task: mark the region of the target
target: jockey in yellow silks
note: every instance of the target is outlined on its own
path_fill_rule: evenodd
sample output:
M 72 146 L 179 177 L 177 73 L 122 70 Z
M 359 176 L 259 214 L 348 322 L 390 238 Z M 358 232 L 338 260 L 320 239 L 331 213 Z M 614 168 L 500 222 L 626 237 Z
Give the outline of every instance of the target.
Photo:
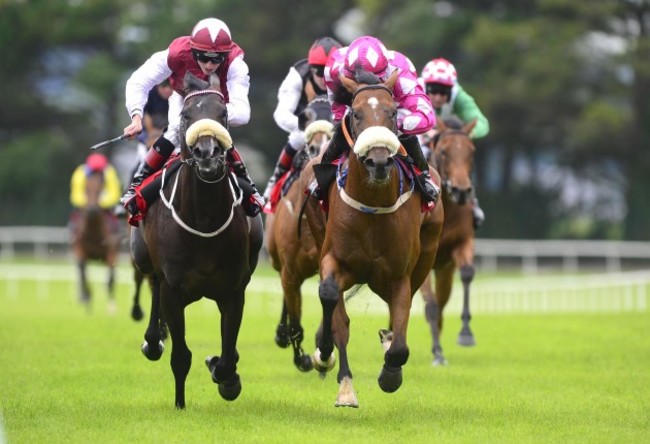
M 73 173 L 71 179 L 70 201 L 73 207 L 78 208 L 84 208 L 87 204 L 86 189 L 86 179 L 91 173 L 99 171 L 103 173 L 104 185 L 99 201 L 99 204 L 102 209 L 111 209 L 118 203 L 121 196 L 121 186 L 118 174 L 115 168 L 109 163 L 107 157 L 98 153 L 93 153 L 87 158 L 85 163 L 78 166 Z

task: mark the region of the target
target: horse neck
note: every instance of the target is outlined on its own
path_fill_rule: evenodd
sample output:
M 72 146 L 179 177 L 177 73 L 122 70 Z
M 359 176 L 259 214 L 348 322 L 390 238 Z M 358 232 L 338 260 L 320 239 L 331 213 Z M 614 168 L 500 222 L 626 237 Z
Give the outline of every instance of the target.
M 399 184 L 399 174 L 396 166 L 391 169 L 389 180 L 383 183 L 372 182 L 369 173 L 356 154 L 350 152 L 348 163 L 348 174 L 345 187 L 346 193 L 353 198 L 367 206 L 386 207 L 393 205 L 398 198 L 400 193 Z M 404 188 L 408 189 L 409 184 L 405 177 Z

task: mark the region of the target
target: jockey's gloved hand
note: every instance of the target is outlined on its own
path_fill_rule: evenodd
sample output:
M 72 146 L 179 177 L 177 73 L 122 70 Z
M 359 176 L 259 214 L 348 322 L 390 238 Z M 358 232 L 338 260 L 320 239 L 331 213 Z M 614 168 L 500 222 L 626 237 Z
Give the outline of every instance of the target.
M 305 138 L 304 131 L 298 130 L 293 130 L 289 135 L 288 141 L 292 148 L 296 149 L 294 150 L 299 150 L 303 148 L 305 144 Z

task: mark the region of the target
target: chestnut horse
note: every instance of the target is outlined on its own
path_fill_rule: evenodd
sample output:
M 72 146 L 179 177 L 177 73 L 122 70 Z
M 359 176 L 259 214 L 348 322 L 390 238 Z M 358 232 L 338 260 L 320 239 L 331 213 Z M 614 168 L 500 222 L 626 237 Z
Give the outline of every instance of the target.
M 304 353 L 302 346 L 304 332 L 301 322 L 302 297 L 301 288 L 304 281 L 318 272 L 319 255 L 311 231 L 306 223 L 301 223 L 304 217 L 300 212 L 300 208 L 306 197 L 304 191 L 313 179 L 313 170 L 303 168 L 305 161 L 314 158 L 323 152 L 332 136 L 331 109 L 329 102 L 325 96 L 320 96 L 309 102 L 302 114 L 304 118 L 306 146 L 296 154 L 293 168 L 286 174 L 290 181 L 295 179 L 276 206 L 274 213 L 267 215 L 265 232 L 267 247 L 273 268 L 280 273 L 283 291 L 283 301 L 281 318 L 276 329 L 275 343 L 284 349 L 291 344 L 293 352 L 293 362 L 300 371 L 308 371 L 313 368 L 310 355 Z M 277 186 L 283 186 L 281 181 Z
M 407 361 L 409 354 L 406 338 L 412 298 L 433 265 L 444 216 L 443 205 L 436 205 L 433 211 L 422 213 L 421 197 L 414 189 L 412 176 L 401 166 L 405 164 L 394 156 L 402 149 L 397 134 L 397 111 L 392 92 L 397 78 L 397 70 L 383 84 L 375 75 L 358 70 L 354 80 L 341 77 L 343 85 L 351 95 L 351 110 L 341 126 L 352 147 L 347 160 L 338 167 L 338 177 L 328 190 L 329 210 L 324 232 L 319 231 L 323 219 L 315 217 L 313 211 L 307 211 L 309 224 L 321 248 L 319 297 L 323 308 L 322 327 L 312 359 L 314 366 L 321 374 L 332 369 L 335 363 L 334 346 L 338 349 L 340 360 L 337 378 L 339 389 L 335 406 L 359 407 L 353 385 L 347 352 L 350 319 L 345 309 L 344 292 L 358 284 L 365 284 L 389 305 L 389 331 L 380 331 L 384 348 L 384 364 L 378 378 L 379 387 L 385 392 L 395 392 L 402 384 L 402 367 Z M 432 169 L 432 177 L 439 178 Z
M 439 132 L 434 138 L 432 144 L 432 163 L 442 177 L 442 199 L 445 210 L 445 220 L 434 266 L 435 282 L 435 294 L 432 290 L 431 279 L 429 274 L 420 289 L 425 305 L 425 314 L 430 327 L 433 340 L 433 365 L 443 365 L 447 364 L 440 342 L 440 336 L 443 324 L 443 310 L 451 295 L 455 271 L 459 268 L 463 289 L 462 327 L 457 341 L 459 345 L 470 346 L 475 344 L 474 338 L 469 326 L 471 317 L 469 307 L 470 285 L 475 273 L 473 262 L 474 246 L 474 234 L 472 210 L 473 192 L 471 177 L 473 166 L 475 147 L 469 135 L 476 122 L 473 121 L 466 125 L 456 119 L 446 123 L 438 121 Z
M 261 216 L 248 219 L 241 205 L 242 192 L 226 158 L 226 151 L 232 147 L 232 140 L 227 130 L 227 110 L 224 97 L 220 91 L 218 78 L 213 74 L 210 85 L 188 73 L 184 79 L 185 97 L 181 114 L 180 133 L 181 165 L 173 178 L 164 182 L 159 199 L 150 205 L 145 219 L 131 235 L 131 252 L 137 266 L 146 274 L 152 273 L 160 285 L 152 295 L 152 306 L 149 325 L 146 331 L 142 351 L 149 360 L 158 360 L 163 352 L 158 315 L 158 303 L 162 309 L 172 341 L 171 366 L 175 382 L 175 404 L 177 408 L 185 408 L 185 381 L 190 369 L 192 356 L 185 339 L 185 307 L 204 297 L 215 301 L 221 314 L 220 334 L 222 345 L 222 356 L 208 357 L 205 361 L 221 396 L 227 400 L 235 400 L 241 392 L 241 382 L 236 370 L 239 357 L 236 346 L 242 319 L 246 288 L 257 265 L 259 251 L 262 245 L 263 230 Z
M 104 180 L 102 172 L 94 172 L 86 177 L 85 190 L 87 205 L 83 208 L 76 209 L 72 216 L 71 247 L 76 260 L 80 278 L 80 301 L 90 309 L 91 293 L 87 278 L 86 267 L 88 261 L 95 260 L 105 263 L 108 268 L 107 291 L 108 289 L 109 312 L 114 312 L 116 308 L 114 294 L 115 270 L 118 254 L 120 238 L 115 221 L 110 213 L 100 207 L 99 202 L 104 185 Z

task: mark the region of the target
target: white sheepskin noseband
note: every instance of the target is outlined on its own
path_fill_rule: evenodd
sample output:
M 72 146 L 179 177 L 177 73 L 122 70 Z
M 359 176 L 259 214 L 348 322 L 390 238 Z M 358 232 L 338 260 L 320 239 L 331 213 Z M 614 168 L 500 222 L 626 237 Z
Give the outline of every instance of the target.
M 384 147 L 388 149 L 391 155 L 395 155 L 398 151 L 401 145 L 397 136 L 397 135 L 387 128 L 382 126 L 374 126 L 365 129 L 358 137 L 354 145 L 354 153 L 362 157 L 367 155 L 370 149 L 374 147 Z
M 333 135 L 333 125 L 331 122 L 324 120 L 318 120 L 313 122 L 306 127 L 304 133 L 306 143 L 310 143 L 313 138 L 317 133 L 324 132 L 331 139 Z
M 187 129 L 185 138 L 187 146 L 193 146 L 198 138 L 202 136 L 210 136 L 216 138 L 221 147 L 228 149 L 233 145 L 232 139 L 226 128 L 218 122 L 214 120 L 205 118 L 207 119 L 202 119 L 195 122 Z

